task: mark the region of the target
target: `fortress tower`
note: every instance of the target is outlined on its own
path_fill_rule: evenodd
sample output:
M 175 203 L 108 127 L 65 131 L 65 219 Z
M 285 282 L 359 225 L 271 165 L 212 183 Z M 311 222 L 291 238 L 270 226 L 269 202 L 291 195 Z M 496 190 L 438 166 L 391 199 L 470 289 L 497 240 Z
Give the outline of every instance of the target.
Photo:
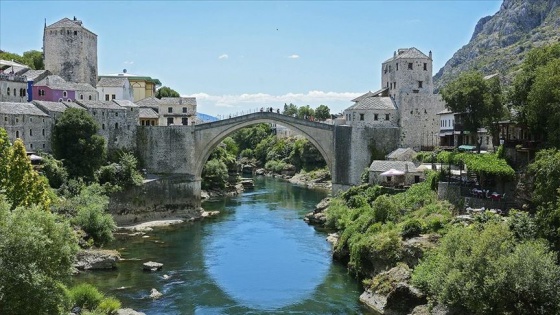
M 412 48 L 398 49 L 398 51 L 394 52 L 394 56 L 382 63 L 382 82 L 383 88 L 389 88 L 389 95 L 396 99 L 398 94 L 406 93 L 415 94 L 433 94 L 432 65 L 432 54 L 430 50 L 429 57 L 414 47 Z
M 79 83 L 88 83 L 95 87 L 97 82 L 98 69 L 97 60 L 97 35 L 82 26 L 82 21 L 75 18 L 72 20 L 65 18 L 48 26 L 45 24 L 43 39 L 43 48 L 45 69 L 49 70 L 54 74 L 58 75 L 67 81 Z

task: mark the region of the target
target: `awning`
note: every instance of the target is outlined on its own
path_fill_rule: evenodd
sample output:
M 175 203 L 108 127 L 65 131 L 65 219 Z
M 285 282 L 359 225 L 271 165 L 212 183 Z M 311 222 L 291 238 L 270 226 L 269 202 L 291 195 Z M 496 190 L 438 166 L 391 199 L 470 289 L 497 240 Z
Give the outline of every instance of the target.
M 460 150 L 468 151 L 472 151 L 477 148 L 475 146 L 467 145 L 461 145 L 457 148 Z
M 397 176 L 404 175 L 405 173 L 405 172 L 398 170 L 394 169 L 390 169 L 390 170 L 384 172 L 379 175 L 384 176 Z

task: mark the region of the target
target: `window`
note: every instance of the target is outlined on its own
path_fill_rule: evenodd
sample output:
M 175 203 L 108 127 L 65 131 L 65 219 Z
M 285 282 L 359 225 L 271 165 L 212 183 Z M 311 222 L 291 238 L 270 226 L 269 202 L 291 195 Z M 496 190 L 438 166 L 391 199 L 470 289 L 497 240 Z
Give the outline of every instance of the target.
M 118 129 L 119 127 L 118 123 L 115 123 L 115 129 Z
M 8 121 L 8 117 L 6 115 L 4 118 L 5 123 L 6 122 Z
M 42 129 L 42 136 L 45 136 L 45 129 Z
M 67 91 L 63 91 L 63 97 L 66 98 L 67 96 Z
M 16 138 L 19 138 L 19 131 L 16 131 Z
M 183 113 L 187 113 L 187 107 L 183 107 L 182 110 Z
M 422 88 L 423 86 L 423 81 L 418 81 L 418 88 Z
M 172 113 L 173 112 L 173 108 L 172 107 L 168 107 L 168 113 Z
M 172 117 L 168 117 L 167 119 L 167 123 L 168 127 L 169 125 L 173 125 L 173 118 Z
M 420 91 L 416 89 L 412 91 L 413 93 L 418 94 L 419 92 Z
M 397 85 L 397 82 L 394 82 L 393 87 L 394 85 L 394 89 L 396 89 Z
M 426 71 L 427 71 L 427 63 L 423 63 L 423 70 Z
M 112 94 L 111 97 L 112 100 L 116 99 L 116 95 L 114 94 Z
M 78 32 L 76 31 L 74 31 L 74 35 L 77 35 Z
M 408 68 L 409 70 L 413 70 L 413 63 L 408 63 Z
M 60 97 L 59 102 L 63 102 L 63 99 L 61 98 Z
M 188 118 L 184 117 L 182 119 L 182 125 L 188 125 Z
M 80 94 L 80 100 L 83 100 L 83 94 Z
M 390 119 L 390 115 L 389 114 L 385 114 L 385 120 L 389 121 L 388 120 Z
M 43 142 L 42 147 L 44 150 L 45 148 L 45 144 Z
M 102 124 L 102 130 L 105 130 L 105 124 Z
M 29 132 L 30 137 L 34 136 L 33 135 L 32 129 L 30 129 Z
M 20 122 L 19 121 L 19 118 L 16 118 L 16 123 Z
M 118 112 L 115 112 L 115 117 L 118 117 Z
M 30 144 L 30 149 L 33 149 L 33 144 Z
M 67 30 L 67 35 L 70 35 L 70 30 Z
M 364 119 L 364 114 L 362 113 L 360 113 L 360 121 L 363 121 Z
M 398 71 L 398 63 L 396 63 L 396 71 Z
M 10 87 L 8 87 L 7 90 L 7 95 L 10 96 Z
M 389 82 L 387 82 L 387 87 L 389 87 Z
M 377 121 L 378 121 L 378 114 L 374 114 L 374 120 Z
M 110 95 L 109 94 L 105 94 L 105 101 L 109 101 L 110 99 Z
M 29 122 L 32 122 L 32 117 L 29 117 Z
M 88 98 L 90 100 L 92 100 L 92 96 L 90 94 Z

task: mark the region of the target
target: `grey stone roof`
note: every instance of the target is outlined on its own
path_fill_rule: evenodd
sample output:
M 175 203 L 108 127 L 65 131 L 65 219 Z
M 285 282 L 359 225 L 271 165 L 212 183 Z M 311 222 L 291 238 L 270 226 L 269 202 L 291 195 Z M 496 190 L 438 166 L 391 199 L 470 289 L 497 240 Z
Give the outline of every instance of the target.
M 46 70 L 35 70 L 29 69 L 23 73 L 27 78 L 28 81 L 36 81 L 37 79 L 41 80 L 45 77 L 43 76 L 47 76 L 51 74 L 50 71 Z
M 79 91 L 87 91 L 96 92 L 97 90 L 87 83 L 80 83 L 68 82 L 64 80 L 64 79 L 57 75 L 49 75 L 34 84 L 36 86 L 47 86 L 52 89 L 62 90 Z
M 65 102 L 63 102 L 67 107 L 72 108 L 76 108 L 80 109 L 85 110 L 85 108 L 79 105 L 74 102 L 63 101 Z
M 79 27 L 84 29 L 86 28 L 82 26 L 82 22 L 81 20 L 77 20 L 74 18 L 73 20 L 68 18 L 64 18 L 46 27 L 46 29 L 52 28 L 69 27 Z
M 160 104 L 165 105 L 188 105 L 195 106 L 197 105 L 196 98 L 194 97 L 164 97 L 159 100 Z
M 32 103 L 27 103 L 5 102 L 0 102 L 0 114 L 5 114 L 26 115 L 30 115 L 50 117 Z
M 369 96 L 363 95 L 363 98 L 359 97 L 361 99 L 353 105 L 345 110 L 396 110 L 396 105 L 391 97 L 385 97 Z
M 403 161 L 397 161 L 379 160 L 375 160 L 370 164 L 369 170 L 373 172 L 383 172 L 387 171 L 391 169 L 395 169 L 400 171 L 407 172 L 407 164 L 408 166 L 408 172 L 417 172 L 416 167 L 413 162 Z
M 53 112 L 63 112 L 69 107 L 65 105 L 65 104 L 61 102 L 41 101 L 32 101 L 34 104 L 40 107 L 42 106 L 45 110 Z
M 141 100 L 137 101 L 135 103 L 141 107 L 158 107 L 160 103 L 160 100 L 154 97 L 148 97 Z
M 84 107 L 91 109 L 119 109 L 123 110 L 125 109 L 111 101 L 104 101 L 96 100 L 98 101 L 90 100 L 76 100 L 76 103 Z
M 112 101 L 122 107 L 139 107 L 138 105 L 128 100 L 120 100 L 114 99 Z
M 436 114 L 436 115 L 440 115 L 454 113 L 448 109 L 445 109 L 441 111 Z
M 411 148 L 398 148 L 390 153 L 385 157 L 388 159 L 397 159 L 403 155 L 403 154 L 410 153 L 415 154 L 416 152 Z
M 384 63 L 395 60 L 402 59 L 428 59 L 430 58 L 416 48 L 414 47 L 410 47 L 412 48 L 404 48 L 398 49 L 396 56 L 394 56 L 385 61 Z
M 379 90 L 374 92 L 372 92 L 370 91 L 352 100 L 352 102 L 359 102 L 359 101 L 368 97 L 381 96 L 386 96 L 384 92 L 385 92 L 390 88 L 383 88 Z
M 159 118 L 158 113 L 157 113 L 151 108 L 140 108 L 139 111 L 139 118 L 146 118 L 155 119 Z
M 128 79 L 125 77 L 101 77 L 98 82 L 97 85 L 99 87 L 122 87 L 129 84 Z

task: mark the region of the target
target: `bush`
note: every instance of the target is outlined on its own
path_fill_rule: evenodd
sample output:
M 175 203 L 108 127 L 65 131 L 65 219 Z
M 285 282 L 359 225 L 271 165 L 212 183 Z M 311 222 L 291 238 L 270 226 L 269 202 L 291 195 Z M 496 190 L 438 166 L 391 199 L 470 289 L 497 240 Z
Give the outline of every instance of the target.
M 379 222 L 384 223 L 388 221 L 397 222 L 399 215 L 398 211 L 397 206 L 391 198 L 387 195 L 381 195 L 373 202 L 372 206 L 374 214 L 374 218 L 375 222 Z
M 286 163 L 282 161 L 270 160 L 272 161 L 268 161 L 265 165 L 265 169 L 269 170 L 275 173 L 281 173 L 284 168 L 286 165 Z
M 252 149 L 248 148 L 241 151 L 240 156 L 240 157 L 244 158 L 242 157 L 250 158 L 248 159 L 254 158 L 254 154 Z
M 98 310 L 105 314 L 111 315 L 116 314 L 117 310 L 121 308 L 121 302 L 117 299 L 113 297 L 105 297 L 99 304 L 96 310 Z
M 410 238 L 418 236 L 421 234 L 423 229 L 422 224 L 419 220 L 415 219 L 410 219 L 403 224 L 401 230 L 401 234 L 403 238 Z
M 43 158 L 42 162 L 41 171 L 48 180 L 50 187 L 57 189 L 61 187 L 68 179 L 68 173 L 64 167 L 62 162 L 56 159 L 49 154 L 41 154 L 42 158 Z
M 104 296 L 97 288 L 90 284 L 86 283 L 82 283 L 69 289 L 69 295 L 73 305 L 90 310 L 96 309 L 102 300 Z
M 202 176 L 203 180 L 202 185 L 204 189 L 215 188 L 225 188 L 229 175 L 228 170 L 226 165 L 223 161 L 216 159 L 212 159 L 205 164 L 202 172 Z

